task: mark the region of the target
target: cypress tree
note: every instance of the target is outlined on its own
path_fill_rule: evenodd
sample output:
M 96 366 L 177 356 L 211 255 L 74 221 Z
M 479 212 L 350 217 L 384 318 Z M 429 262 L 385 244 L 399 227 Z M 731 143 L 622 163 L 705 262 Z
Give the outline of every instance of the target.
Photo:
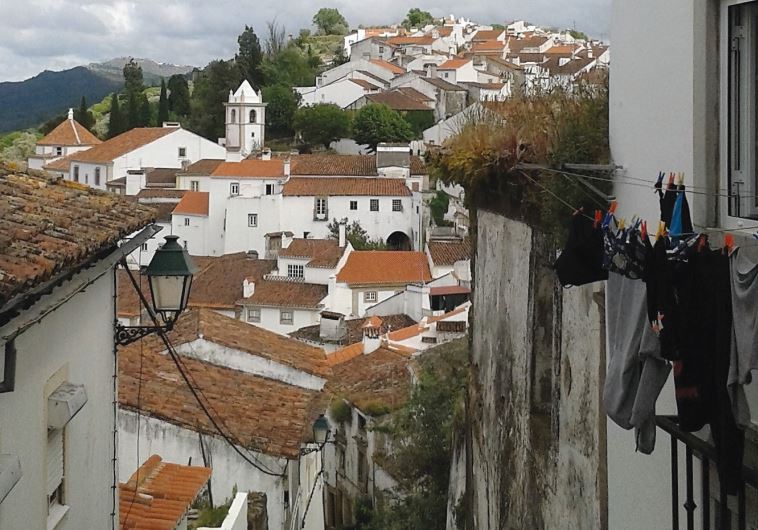
M 161 83 L 161 87 L 160 96 L 158 107 L 157 126 L 162 126 L 164 122 L 169 121 L 169 104 L 167 95 L 167 91 L 165 79 L 162 79 Z
M 127 101 L 126 124 L 126 131 L 140 126 L 141 112 L 139 95 L 134 92 L 129 92 Z
M 124 117 L 121 110 L 117 93 L 113 93 L 111 100 L 111 106 L 108 129 L 108 139 L 116 136 L 124 131 Z
M 152 119 L 152 115 L 150 105 L 147 97 L 144 93 L 139 96 L 139 114 L 138 127 L 147 127 L 151 126 Z
M 91 129 L 94 124 L 94 120 L 92 114 L 88 110 L 85 97 L 82 96 L 79 109 L 75 113 L 75 119 L 84 127 L 89 130 Z

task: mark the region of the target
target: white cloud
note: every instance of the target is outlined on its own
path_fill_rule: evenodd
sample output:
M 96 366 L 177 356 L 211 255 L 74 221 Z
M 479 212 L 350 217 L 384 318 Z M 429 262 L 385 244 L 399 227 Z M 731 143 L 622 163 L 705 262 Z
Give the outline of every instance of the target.
M 0 80 L 19 80 L 30 77 L 46 69 L 55 70 L 121 56 L 147 57 L 159 61 L 203 66 L 213 59 L 232 57 L 236 49 L 236 38 L 246 24 L 253 26 L 261 37 L 264 33 L 266 21 L 275 19 L 286 27 L 289 33 L 296 34 L 300 28 L 310 27 L 316 4 L 302 0 L 218 0 L 214 2 L 203 0 L 30 0 L 24 1 L 0 1 L 0 62 L 3 66 Z M 513 19 L 526 19 L 538 24 L 577 28 L 598 37 L 608 37 L 610 0 L 569 0 L 565 2 L 550 0 L 474 0 L 465 4 L 466 9 L 461 9 L 461 2 L 451 0 L 421 1 L 410 4 L 396 0 L 380 2 L 363 2 L 336 0 L 327 5 L 339 8 L 352 26 L 400 22 L 410 7 L 417 6 L 439 16 L 453 14 L 484 23 L 501 23 Z

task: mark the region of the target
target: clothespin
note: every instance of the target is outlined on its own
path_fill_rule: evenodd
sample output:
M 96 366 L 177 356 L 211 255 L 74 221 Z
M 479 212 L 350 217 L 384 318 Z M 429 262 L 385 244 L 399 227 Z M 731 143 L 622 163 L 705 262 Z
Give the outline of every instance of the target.
M 625 219 L 622 218 L 619 222 L 618 225 L 618 230 L 620 231 L 624 229 L 625 227 Z
M 757 230 L 754 234 L 753 232 L 753 238 L 757 240 L 758 240 L 758 232 Z
M 643 240 L 647 239 L 647 226 L 646 221 L 642 221 L 641 225 L 640 226 L 640 235 Z
M 656 182 L 654 186 L 656 189 L 660 189 L 662 185 L 662 182 L 665 176 L 665 173 L 663 172 L 659 172 Z
M 599 210 L 595 210 L 593 228 L 598 228 L 598 227 L 602 221 L 602 212 Z
M 680 172 L 677 176 L 677 184 L 678 186 L 682 186 L 684 182 L 684 172 Z
M 615 214 L 618 205 L 617 201 L 613 200 L 615 201 L 611 201 L 608 211 L 611 214 Z
M 669 175 L 668 186 L 671 187 L 674 183 L 675 173 L 673 172 L 672 171 Z
M 724 251 L 728 256 L 733 251 L 734 245 L 734 239 L 732 234 L 725 234 L 724 237 Z
M 655 238 L 656 242 L 660 237 L 664 235 L 665 231 L 665 224 L 663 221 L 659 221 L 659 222 Z
M 703 234 L 701 234 L 698 239 L 697 246 L 696 248 L 697 252 L 701 252 L 705 249 L 706 241 L 707 243 L 707 238 L 708 237 Z

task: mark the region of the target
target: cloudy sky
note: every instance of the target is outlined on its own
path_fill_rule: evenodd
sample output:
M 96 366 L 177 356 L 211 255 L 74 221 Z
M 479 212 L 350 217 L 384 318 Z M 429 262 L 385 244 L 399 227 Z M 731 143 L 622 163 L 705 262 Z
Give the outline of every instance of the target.
M 420 7 L 437 16 L 453 14 L 485 23 L 503 22 L 507 19 L 527 19 L 536 24 L 575 27 L 594 36 L 608 38 L 610 0 L 471 0 L 464 2 L 449 0 L 378 1 L 334 0 L 325 3 L 292 0 L 0 0 L 0 81 L 23 80 L 46 69 L 58 70 L 120 56 L 144 57 L 164 62 L 202 66 L 214 58 L 230 58 L 236 49 L 236 37 L 246 24 L 252 25 L 261 36 L 266 21 L 275 19 L 295 35 L 301 27 L 310 27 L 312 15 L 322 6 L 337 7 L 353 26 L 400 22 L 410 7 Z

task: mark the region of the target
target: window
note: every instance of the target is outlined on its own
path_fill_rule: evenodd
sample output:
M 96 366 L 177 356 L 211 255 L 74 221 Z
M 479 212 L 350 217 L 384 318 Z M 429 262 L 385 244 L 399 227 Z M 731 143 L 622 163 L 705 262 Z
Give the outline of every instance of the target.
M 371 199 L 370 202 L 370 211 L 377 212 L 379 211 L 379 200 L 377 199 Z
M 758 65 L 758 1 L 728 6 L 728 40 L 721 45 L 728 55 L 728 120 L 728 142 L 729 150 L 728 163 L 729 190 L 734 198 L 729 201 L 729 214 L 738 217 L 758 217 L 758 184 L 755 179 L 758 174 L 758 151 L 755 146 L 758 139 L 758 118 L 755 110 L 756 92 L 758 88 L 755 72 Z
M 141 246 L 141 250 L 143 251 L 147 251 L 148 249 L 148 245 L 147 243 L 143 243 Z
M 235 196 L 239 195 L 239 183 L 231 183 L 230 186 L 230 195 Z
M 183 242 L 183 246 L 185 250 L 188 250 L 188 242 L 186 240 Z
M 375 303 L 377 300 L 377 292 L 375 291 L 368 291 L 364 292 L 364 302 L 371 303 Z
M 248 322 L 259 323 L 261 319 L 261 316 L 260 309 L 256 308 L 248 308 L 247 311 L 247 320 Z
M 254 213 L 250 213 L 252 214 L 248 214 L 248 226 L 251 227 L 257 227 L 258 225 L 258 215 Z
M 384 48 L 383 46 L 379 46 L 379 53 L 382 54 L 384 53 Z
M 234 109 L 231 110 L 230 118 L 230 122 L 232 123 L 236 123 L 236 110 Z
M 352 210 L 354 211 L 358 209 L 358 201 L 350 201 L 350 210 Z
M 283 325 L 292 325 L 293 323 L 293 312 L 291 311 L 284 310 L 280 311 L 280 324 Z
M 249 122 L 252 123 L 256 123 L 256 119 L 257 115 L 255 110 L 250 110 L 249 115 Z
M 186 147 L 179 147 L 178 150 L 178 157 L 181 158 L 185 158 L 186 156 Z
M 76 165 L 73 167 L 74 173 L 74 181 L 79 182 L 79 167 L 80 166 Z
M 265 187 L 265 195 L 273 195 L 275 190 L 275 185 L 273 184 L 266 184 Z
M 290 264 L 288 267 L 288 277 L 295 278 L 304 278 L 304 265 L 294 265 Z
M 63 148 L 59 146 L 55 148 L 56 150 L 56 156 L 62 156 L 63 154 Z
M 190 182 L 191 191 L 195 192 L 199 191 L 199 181 L 195 180 L 194 180 Z
M 190 226 L 190 218 L 185 217 L 184 220 L 184 226 Z
M 402 205 L 402 203 L 400 199 L 393 199 L 392 202 L 392 211 L 397 212 L 399 212 L 403 210 Z
M 101 177 L 101 168 L 97 167 L 96 169 L 95 167 L 95 185 L 98 186 L 100 185 Z
M 323 197 L 316 197 L 315 200 L 315 207 L 314 205 L 315 212 L 315 218 L 318 220 L 325 220 L 327 217 L 328 208 L 327 210 L 327 198 Z

